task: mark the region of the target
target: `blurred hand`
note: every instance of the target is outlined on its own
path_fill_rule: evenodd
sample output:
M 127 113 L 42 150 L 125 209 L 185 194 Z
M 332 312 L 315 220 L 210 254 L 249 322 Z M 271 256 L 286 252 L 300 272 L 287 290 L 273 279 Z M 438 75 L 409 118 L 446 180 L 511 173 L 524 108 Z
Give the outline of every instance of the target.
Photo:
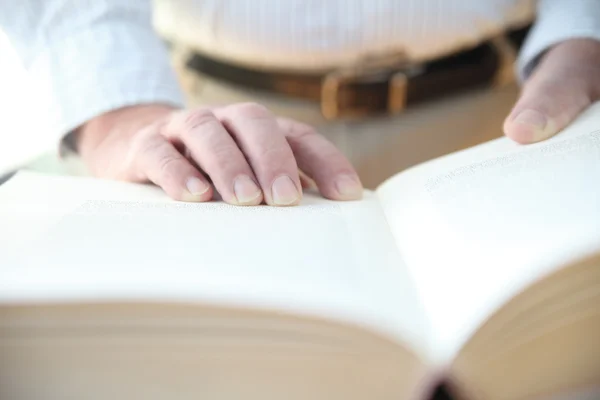
M 350 200 L 361 198 L 362 187 L 358 177 L 348 160 L 328 141 L 309 126 L 290 120 L 276 117 L 263 107 L 256 104 L 236 104 L 219 108 L 201 108 L 193 110 L 177 110 L 163 105 L 143 105 L 123 108 L 98 117 L 84 125 L 78 132 L 77 147 L 83 159 L 93 174 L 99 177 L 136 182 L 152 182 L 162 188 L 173 199 L 185 201 L 211 201 L 214 188 L 225 202 L 237 205 L 256 205 L 264 202 L 270 205 L 286 206 L 298 204 L 303 193 L 299 169 L 315 182 L 323 196 L 336 200 Z
M 525 83 L 521 96 L 505 122 L 504 129 L 506 135 L 516 141 L 524 144 L 536 142 L 550 138 L 565 127 L 594 102 L 600 99 L 600 42 L 589 39 L 572 39 L 557 45 L 548 51 L 542 58 L 529 79 Z

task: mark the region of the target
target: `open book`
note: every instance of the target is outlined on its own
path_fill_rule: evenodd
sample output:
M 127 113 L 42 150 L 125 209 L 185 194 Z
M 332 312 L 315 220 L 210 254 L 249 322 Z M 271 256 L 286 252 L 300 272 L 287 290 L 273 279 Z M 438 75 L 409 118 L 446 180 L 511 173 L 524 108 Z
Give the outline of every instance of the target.
M 19 173 L 0 188 L 0 399 L 99 399 L 426 399 L 436 383 L 446 380 L 459 400 L 552 398 L 563 393 L 587 393 L 600 383 L 600 107 L 597 103 L 559 136 L 542 143 L 522 147 L 504 138 L 426 163 L 399 174 L 357 202 L 332 202 L 307 193 L 300 207 L 237 207 L 218 203 L 196 204 L 172 202 L 158 188 L 95 179 Z

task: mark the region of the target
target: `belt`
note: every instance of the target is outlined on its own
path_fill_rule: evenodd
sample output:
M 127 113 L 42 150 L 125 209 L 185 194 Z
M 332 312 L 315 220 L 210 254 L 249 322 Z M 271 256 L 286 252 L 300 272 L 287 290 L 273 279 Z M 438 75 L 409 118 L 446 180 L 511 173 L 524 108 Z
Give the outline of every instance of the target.
M 249 88 L 313 101 L 320 105 L 322 114 L 328 119 L 354 119 L 377 114 L 398 114 L 408 106 L 474 88 L 493 84 L 497 76 L 499 69 L 503 67 L 503 56 L 498 45 L 491 41 L 468 50 L 419 65 L 411 65 L 401 60 L 387 65 L 381 65 L 376 62 L 353 67 L 311 74 L 258 70 L 218 60 L 197 52 L 191 54 L 186 66 L 192 70 L 219 80 Z M 520 47 L 529 28 L 527 27 L 505 33 L 504 37 L 512 48 Z

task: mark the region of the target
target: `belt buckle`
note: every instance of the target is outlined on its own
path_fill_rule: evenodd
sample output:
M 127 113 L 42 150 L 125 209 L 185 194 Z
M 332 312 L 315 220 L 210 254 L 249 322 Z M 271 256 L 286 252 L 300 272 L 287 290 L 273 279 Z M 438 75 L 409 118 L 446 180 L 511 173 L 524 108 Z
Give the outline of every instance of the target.
M 345 86 L 375 79 L 379 76 L 385 77 L 388 83 L 387 110 L 389 114 L 397 114 L 403 111 L 406 106 L 409 72 L 400 70 L 397 68 L 382 67 L 376 64 L 367 66 L 346 68 L 333 71 L 325 76 L 322 83 L 321 92 L 321 111 L 324 117 L 329 120 L 334 120 L 344 118 L 357 118 L 366 116 L 372 113 L 372 110 L 367 107 L 344 107 L 340 105 L 340 91 Z

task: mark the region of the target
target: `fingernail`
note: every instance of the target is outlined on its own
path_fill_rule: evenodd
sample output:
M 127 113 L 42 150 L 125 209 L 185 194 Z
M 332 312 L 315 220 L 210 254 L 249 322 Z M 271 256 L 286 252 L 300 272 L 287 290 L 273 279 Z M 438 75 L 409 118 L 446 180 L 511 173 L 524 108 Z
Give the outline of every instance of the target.
M 289 176 L 279 176 L 274 182 L 272 186 L 272 194 L 273 202 L 277 205 L 291 205 L 299 200 L 299 194 L 298 190 L 296 186 Z
M 209 188 L 206 184 L 196 177 L 192 177 L 187 180 L 186 185 L 188 191 L 194 196 L 200 196 L 206 193 L 209 189 Z
M 526 125 L 532 128 L 531 132 L 532 136 L 531 140 L 535 142 L 543 139 L 549 136 L 551 132 L 548 132 L 548 121 L 546 117 L 541 113 L 537 111 L 530 109 L 526 109 L 522 111 L 515 117 L 514 122 L 522 125 Z
M 347 175 L 343 175 L 338 177 L 336 181 L 336 188 L 338 192 L 342 197 L 347 198 L 359 198 L 362 194 L 362 186 L 359 181 L 355 178 Z
M 244 204 L 253 203 L 257 198 L 261 196 L 261 191 L 254 181 L 249 177 L 244 175 L 239 177 L 235 179 L 234 184 L 234 192 L 236 197 L 239 204 Z

